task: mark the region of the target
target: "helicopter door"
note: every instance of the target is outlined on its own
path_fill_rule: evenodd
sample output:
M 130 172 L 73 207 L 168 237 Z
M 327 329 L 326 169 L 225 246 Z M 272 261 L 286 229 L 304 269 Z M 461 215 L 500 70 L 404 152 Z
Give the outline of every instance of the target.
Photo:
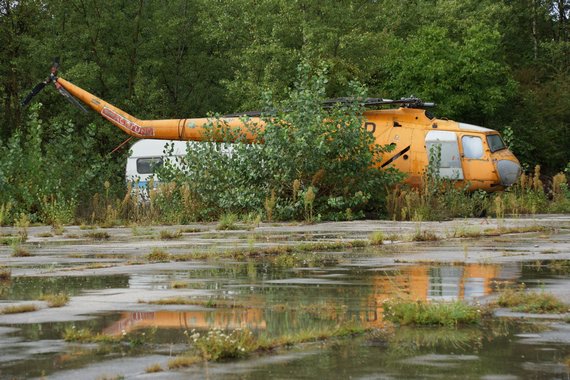
M 464 176 L 461 164 L 457 135 L 455 132 L 441 131 L 429 131 L 426 135 L 425 141 L 428 157 L 431 162 L 432 156 L 439 149 L 441 154 L 440 159 L 439 172 L 441 177 L 456 180 L 463 180 Z

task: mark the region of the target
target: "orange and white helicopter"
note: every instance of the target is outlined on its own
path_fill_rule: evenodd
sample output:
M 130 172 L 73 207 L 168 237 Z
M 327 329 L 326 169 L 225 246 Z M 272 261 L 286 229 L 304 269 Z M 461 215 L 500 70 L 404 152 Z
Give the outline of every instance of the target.
M 386 105 L 399 105 L 398 109 L 369 109 L 364 112 L 365 121 L 363 127 L 373 134 L 377 143 L 381 145 L 395 145 L 390 157 L 385 157 L 379 165 L 383 168 L 393 167 L 407 175 L 405 181 L 413 186 L 419 186 L 429 162 L 432 147 L 439 147 L 441 155 L 439 173 L 441 177 L 457 181 L 458 186 L 467 186 L 471 190 L 500 191 L 516 182 L 521 173 L 521 167 L 516 157 L 506 146 L 497 131 L 465 123 L 444 119 L 436 119 L 422 108 L 433 106 L 433 103 L 425 103 L 417 98 L 405 98 L 398 100 L 393 100 L 378 98 L 368 98 L 362 102 L 368 108 Z M 159 120 L 141 120 L 116 107 L 57 75 L 59 66 L 57 59 L 52 66 L 50 76 L 44 81 L 35 86 L 22 102 L 24 106 L 48 84 L 53 83 L 59 92 L 71 102 L 86 112 L 83 103 L 132 137 L 143 139 L 205 141 L 209 125 L 215 124 L 242 131 L 246 141 L 253 142 L 257 138 L 247 129 L 241 116 L 250 116 L 249 121 L 263 128 L 264 122 L 258 113 L 245 113 L 225 116 L 220 119 L 202 118 L 169 119 Z M 325 101 L 325 107 L 351 100 L 344 98 Z

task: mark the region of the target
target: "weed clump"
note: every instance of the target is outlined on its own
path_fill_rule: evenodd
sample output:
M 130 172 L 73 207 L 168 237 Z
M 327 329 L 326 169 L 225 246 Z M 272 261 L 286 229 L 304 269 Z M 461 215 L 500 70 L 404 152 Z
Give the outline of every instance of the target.
M 201 334 L 193 330 L 189 338 L 203 359 L 211 361 L 217 361 L 225 359 L 231 359 L 245 356 L 257 348 L 257 342 L 251 331 L 247 330 L 237 329 L 231 332 L 226 333 L 219 329 L 214 329 L 205 334 Z
M 524 284 L 515 289 L 507 288 L 501 292 L 497 301 L 497 304 L 502 307 L 508 307 L 515 311 L 530 313 L 536 313 L 540 314 L 547 313 L 562 313 L 570 311 L 569 306 L 563 303 L 550 293 L 540 292 L 526 292 Z
M 94 240 L 108 240 L 110 239 L 110 235 L 108 232 L 104 231 L 97 231 L 93 232 L 90 232 L 85 234 L 85 236 Z
M 151 252 L 145 256 L 146 260 L 150 262 L 166 262 L 170 260 L 171 259 L 171 255 L 163 250 L 159 248 L 154 248 Z
M 404 300 L 393 300 L 384 303 L 384 317 L 389 321 L 403 325 L 428 325 L 451 326 L 471 324 L 475 324 L 481 322 L 481 310 L 476 307 L 460 301 L 448 302 L 431 302 Z
M 16 245 L 13 247 L 12 256 L 15 257 L 30 257 L 31 255 L 31 253 L 26 248 L 21 246 L 22 245 Z
M 230 213 L 221 216 L 218 224 L 216 228 L 219 230 L 235 230 L 239 229 L 239 228 L 236 223 L 238 218 L 236 214 Z
M 173 281 L 170 285 L 171 288 L 175 289 L 188 288 L 189 284 L 187 282 L 179 281 Z
M 373 232 L 369 237 L 370 246 L 371 245 L 383 245 L 384 235 L 382 231 L 375 231 L 377 232 Z
M 56 294 L 47 294 L 40 297 L 40 300 L 46 301 L 48 305 L 48 307 L 53 308 L 61 307 L 65 305 L 69 302 L 69 296 L 65 293 L 58 293 Z
M 92 343 L 115 343 L 120 341 L 122 337 L 116 337 L 104 334 L 95 334 L 89 328 L 76 329 L 74 325 L 65 329 L 63 335 L 63 339 L 67 342 Z
M 156 363 L 147 367 L 145 370 L 146 373 L 155 373 L 162 372 L 163 370 L 162 366 L 160 364 Z
M 38 310 L 38 309 L 37 305 L 33 304 L 25 304 L 23 305 L 19 305 L 9 306 L 5 307 L 0 310 L 0 314 L 14 314 L 19 313 L 32 312 Z
M 161 240 L 172 240 L 181 238 L 182 234 L 183 233 L 179 230 L 175 232 L 171 232 L 166 230 L 162 230 L 159 235 Z
M 419 230 L 412 236 L 411 240 L 420 242 L 421 241 L 437 241 L 441 239 L 434 232 L 425 230 L 421 231 Z
M 175 369 L 189 367 L 193 365 L 202 361 L 202 360 L 199 356 L 193 355 L 181 355 L 183 356 L 178 356 L 168 361 L 168 368 L 171 369 Z
M 0 266 L 0 281 L 7 281 L 11 279 L 11 271 L 9 268 L 4 266 Z

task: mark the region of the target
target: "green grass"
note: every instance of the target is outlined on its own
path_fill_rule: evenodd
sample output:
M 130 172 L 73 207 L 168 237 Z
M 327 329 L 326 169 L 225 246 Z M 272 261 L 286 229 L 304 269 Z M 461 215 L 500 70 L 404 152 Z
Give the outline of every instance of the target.
M 307 243 L 284 245 L 285 244 L 268 247 L 262 247 L 242 248 L 220 251 L 213 253 L 210 251 L 197 251 L 186 254 L 172 255 L 171 259 L 177 261 L 203 260 L 210 258 L 229 258 L 237 260 L 244 260 L 249 258 L 266 257 L 276 256 L 296 253 L 297 254 L 304 254 L 322 251 L 336 251 L 341 249 L 345 249 L 366 247 L 370 245 L 369 241 L 361 240 L 350 240 L 348 241 L 307 242 Z M 333 258 L 328 258 L 324 261 L 337 260 Z M 302 258 L 306 260 L 309 256 Z M 319 255 L 314 258 L 318 259 Z M 284 261 L 290 260 L 285 258 Z
M 236 214 L 228 213 L 230 214 L 225 214 L 221 216 L 218 224 L 216 228 L 219 230 L 235 230 L 239 229 L 239 226 L 235 223 L 237 223 L 238 218 Z
M 218 329 L 213 329 L 204 334 L 194 330 L 185 333 L 189 339 L 189 343 L 193 351 L 183 356 L 178 357 L 169 363 L 169 368 L 178 368 L 195 364 L 202 359 L 208 361 L 217 361 L 245 357 L 255 352 L 259 353 L 270 352 L 282 347 L 289 347 L 297 344 L 322 341 L 333 338 L 342 338 L 364 334 L 369 330 L 359 325 L 348 323 L 336 326 L 322 327 L 309 329 L 290 334 L 286 334 L 273 338 L 263 336 L 257 337 L 250 331 L 246 329 L 236 329 L 232 331 L 225 331 Z
M 369 241 L 370 245 L 382 245 L 384 240 L 384 235 L 382 231 L 374 231 L 369 237 Z
M 433 302 L 402 300 L 392 300 L 384 303 L 384 316 L 386 320 L 403 325 L 428 325 L 451 326 L 480 323 L 482 316 L 481 310 L 474 306 L 465 303 L 461 301 L 447 302 Z
M 506 289 L 501 292 L 497 301 L 497 304 L 502 307 L 506 307 L 510 308 L 514 311 L 543 314 L 546 313 L 564 313 L 570 311 L 569 306 L 563 303 L 552 294 L 544 292 L 531 292 L 525 291 L 524 285 L 516 289 Z
M 247 308 L 247 305 L 239 304 L 231 300 L 221 300 L 211 299 L 205 300 L 195 299 L 180 297 L 172 297 L 168 298 L 164 298 L 156 300 L 148 301 L 140 301 L 138 302 L 159 305 L 192 305 L 208 307 L 213 308 Z
M 22 242 L 22 238 L 19 236 L 4 236 L 0 237 L 0 245 L 13 245 L 18 244 Z
M 65 328 L 63 335 L 63 339 L 67 342 L 92 343 L 116 343 L 121 341 L 121 337 L 117 337 L 104 334 L 95 334 L 89 328 L 76 329 L 75 326 Z

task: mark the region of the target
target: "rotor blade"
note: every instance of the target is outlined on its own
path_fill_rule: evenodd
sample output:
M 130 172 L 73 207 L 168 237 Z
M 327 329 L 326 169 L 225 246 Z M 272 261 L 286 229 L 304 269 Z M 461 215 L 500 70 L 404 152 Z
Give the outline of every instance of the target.
M 73 96 L 64 88 L 60 86 L 57 87 L 57 88 L 61 95 L 62 95 L 71 103 L 77 107 L 85 113 L 88 113 L 88 110 Z
M 25 106 L 30 102 L 32 98 L 36 95 L 47 85 L 47 80 L 36 85 L 25 98 L 21 101 L 21 106 Z

